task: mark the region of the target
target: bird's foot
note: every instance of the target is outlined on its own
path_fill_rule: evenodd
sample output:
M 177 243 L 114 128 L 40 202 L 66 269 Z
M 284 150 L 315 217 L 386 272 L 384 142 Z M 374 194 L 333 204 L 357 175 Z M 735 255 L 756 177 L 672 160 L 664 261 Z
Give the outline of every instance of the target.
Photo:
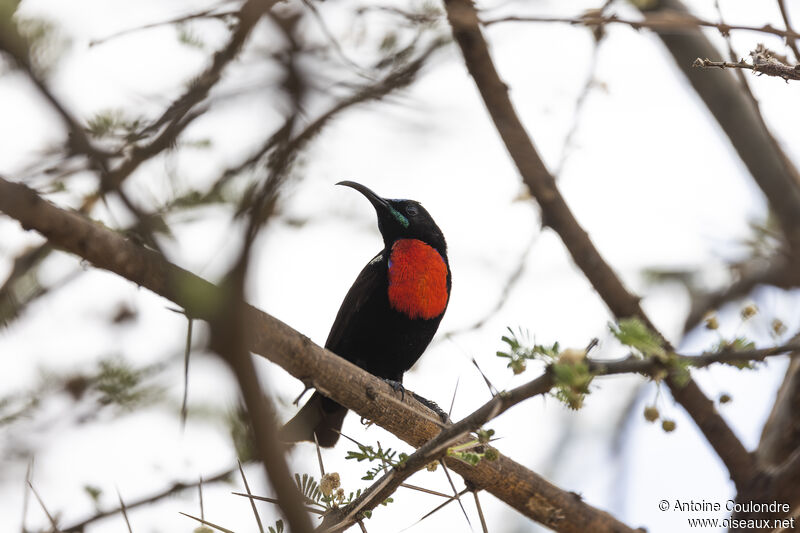
M 304 389 L 303 390 L 293 402 L 293 405 L 297 405 L 300 403 L 299 402 L 306 393 L 314 387 L 306 385 Z
M 401 392 L 401 401 L 404 401 L 404 398 L 406 390 L 402 383 L 398 381 L 393 380 L 384 378 L 383 381 L 390 385 L 395 392 Z
M 449 415 L 440 408 L 436 403 L 421 396 L 411 391 L 412 396 L 418 401 L 427 407 L 439 416 L 442 422 L 446 423 L 450 421 Z

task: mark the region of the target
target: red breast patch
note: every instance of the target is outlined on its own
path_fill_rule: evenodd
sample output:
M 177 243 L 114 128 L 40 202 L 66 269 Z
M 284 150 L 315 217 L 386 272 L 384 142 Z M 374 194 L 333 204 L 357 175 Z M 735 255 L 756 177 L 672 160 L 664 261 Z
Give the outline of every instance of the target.
M 414 319 L 418 318 L 429 319 L 435 318 L 443 313 L 448 302 L 447 279 L 448 269 L 442 257 L 433 247 L 417 239 L 400 239 L 393 244 L 389 260 L 388 277 L 389 282 L 388 295 L 390 304 L 394 309 L 403 313 Z

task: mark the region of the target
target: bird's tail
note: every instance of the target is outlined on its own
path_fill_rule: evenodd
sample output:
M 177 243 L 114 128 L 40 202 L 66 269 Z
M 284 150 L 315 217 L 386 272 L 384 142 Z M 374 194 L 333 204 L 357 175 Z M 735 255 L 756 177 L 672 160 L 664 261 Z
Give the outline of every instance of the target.
M 331 447 L 335 445 L 339 438 L 344 418 L 347 413 L 347 409 L 339 404 L 323 396 L 315 391 L 309 400 L 292 419 L 287 422 L 279 432 L 278 436 L 280 440 L 285 442 L 314 441 L 314 434 L 316 433 L 318 443 L 322 447 Z

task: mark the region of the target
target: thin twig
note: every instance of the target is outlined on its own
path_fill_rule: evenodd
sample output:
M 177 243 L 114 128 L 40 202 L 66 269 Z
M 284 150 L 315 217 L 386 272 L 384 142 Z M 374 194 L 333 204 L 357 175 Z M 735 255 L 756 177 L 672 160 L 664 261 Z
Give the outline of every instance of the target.
M 742 60 L 737 62 L 719 61 L 712 61 L 707 58 L 697 58 L 692 66 L 699 68 L 718 68 L 723 69 L 727 68 L 740 69 L 748 69 L 759 73 L 781 78 L 785 80 L 800 80 L 800 68 L 796 67 L 792 67 L 776 62 L 766 62 L 759 64 L 750 64 Z
M 311 12 L 312 16 L 317 23 L 326 39 L 327 39 L 333 49 L 343 62 L 353 69 L 357 74 L 362 75 L 364 69 L 346 54 L 338 40 L 333 34 L 318 9 L 311 0 L 302 0 L 302 4 Z
M 133 242 L 77 213 L 58 208 L 24 185 L 12 183 L 0 176 L 0 210 L 21 222 L 24 227 L 38 231 L 59 248 L 83 257 L 96 266 L 116 273 L 171 300 L 198 318 L 214 320 L 219 309 L 197 307 L 198 294 L 207 295 L 201 301 L 225 301 L 226 291 L 167 261 L 164 257 Z M 374 420 L 414 446 L 419 446 L 436 433 L 438 426 L 418 415 L 426 409 L 408 394 L 402 409 L 389 400 L 391 393 L 388 385 L 349 362 L 328 352 L 273 317 L 250 306 L 241 304 L 245 310 L 242 318 L 246 349 L 274 361 L 296 377 L 308 380 L 322 393 L 361 415 Z M 502 455 L 494 462 L 483 462 L 478 468 L 468 467 L 454 459 L 448 460 L 448 465 L 461 475 L 506 502 L 525 515 L 554 527 L 553 517 L 541 513 L 541 506 L 533 508 L 525 503 L 535 494 L 544 502 L 566 502 L 568 518 L 559 522 L 558 529 L 565 532 L 585 531 L 587 527 L 616 527 L 620 532 L 631 530 L 610 515 L 579 500 L 571 499 L 566 492 L 551 484 L 530 470 Z M 508 482 L 499 484 L 494 481 L 499 474 Z M 184 289 L 192 286 L 192 298 Z
M 48 510 L 43 501 L 41 497 L 29 480 L 28 486 L 34 495 L 48 519 L 55 533 L 60 533 L 61 531 L 58 527 L 56 520 Z
M 789 18 L 787 9 L 785 4 L 785 0 L 777 0 L 785 26 L 787 31 L 793 31 Z M 787 44 L 792 51 L 795 57 L 795 62 L 800 63 L 800 51 L 797 46 L 796 41 L 796 37 L 786 37 Z
M 236 492 L 232 492 L 231 494 L 248 498 L 254 500 L 262 501 L 274 504 L 280 506 L 280 502 L 279 499 L 262 496 L 255 495 L 244 493 Z M 311 507 L 306 507 L 306 511 L 320 515 L 324 515 L 326 511 L 325 511 Z M 314 501 L 306 498 L 306 502 L 309 504 L 314 504 L 321 505 Z
M 471 530 L 472 530 L 471 522 L 464 507 L 463 503 L 460 498 L 459 493 L 455 486 L 448 469 L 443 459 L 438 459 L 442 467 L 446 477 L 453 491 L 455 499 L 457 499 L 462 512 Z
M 124 520 L 127 526 L 128 533 L 133 533 L 132 527 L 127 514 L 127 510 L 121 495 L 119 489 L 117 489 L 117 493 L 120 505 L 121 512 Z
M 433 495 L 439 496 L 448 499 L 454 498 L 454 496 L 451 496 L 438 491 L 437 491 L 423 487 L 418 486 L 405 483 L 401 483 L 400 487 L 406 488 Z
M 657 31 L 682 30 L 703 27 L 715 28 L 723 35 L 735 30 L 757 32 L 795 39 L 800 38 L 800 34 L 790 30 L 780 30 L 770 25 L 758 26 L 740 25 L 710 22 L 688 14 L 671 13 L 653 13 L 644 15 L 643 20 L 631 20 L 621 18 L 615 15 L 602 17 L 595 16 L 577 17 L 547 17 L 525 16 L 507 16 L 481 21 L 481 25 L 488 26 L 501 23 L 518 22 L 561 23 L 591 27 L 609 24 L 617 24 L 626 25 L 638 30 L 643 28 Z
M 436 507 L 424 515 L 419 519 L 415 522 L 402 530 L 401 529 L 401 533 L 420 523 L 426 519 L 430 516 L 434 514 L 456 499 L 455 497 L 449 497 L 449 499 Z M 457 495 L 460 497 L 470 490 L 469 489 L 465 488 Z
M 488 388 L 491 395 L 494 396 L 500 391 L 494 386 L 486 375 L 482 370 L 474 357 L 472 357 L 471 360 L 472 363 L 479 372 Z
M 255 503 L 254 499 L 250 498 L 250 502 L 260 533 L 264 533 L 264 529 Z M 237 460 L 240 473 L 248 496 L 252 496 L 241 462 Z
M 448 417 L 452 416 L 452 412 L 454 407 L 456 396 L 458 389 L 460 381 L 460 377 L 459 377 L 456 382 L 453 393 L 450 407 L 448 411 Z
M 236 533 L 230 530 L 218 525 L 200 518 L 187 514 L 188 513 L 179 512 L 179 514 L 183 515 L 197 521 L 201 523 L 224 533 Z
M 467 326 L 462 327 L 449 331 L 441 336 L 442 340 L 446 339 L 450 339 L 455 336 L 480 329 L 494 316 L 500 311 L 509 300 L 509 297 L 524 273 L 527 262 L 527 258 L 538 240 L 539 232 L 535 232 L 528 243 L 520 254 L 514 269 L 505 281 L 502 289 L 493 307 L 482 316 Z
M 316 433 L 315 431 L 313 434 L 318 461 L 320 470 L 320 476 L 323 477 L 325 476 L 325 472 L 321 452 Z
M 181 24 L 199 19 L 216 19 L 223 20 L 227 18 L 232 18 L 238 15 L 238 10 L 232 10 L 217 12 L 217 8 L 213 8 L 163 21 L 147 24 L 133 28 L 128 28 L 100 38 L 89 41 L 89 47 L 103 44 L 113 39 L 136 32 L 152 29 L 164 26 Z
M 29 484 L 31 483 L 33 466 L 33 459 L 32 457 L 27 466 L 26 474 L 25 479 L 25 484 L 23 494 L 22 514 L 21 525 L 21 533 L 27 533 L 26 525 L 26 521 L 27 513 L 29 502 L 29 493 L 30 495 Z
M 472 490 L 473 493 L 477 510 L 479 515 L 483 533 L 488 533 L 488 529 L 479 499 L 478 490 Z
M 182 491 L 196 487 L 199 483 L 195 482 L 193 483 L 175 483 L 166 489 L 162 491 L 127 504 L 125 508 L 130 509 L 151 504 Z M 91 524 L 100 520 L 113 516 L 122 512 L 122 508 L 118 507 L 111 509 L 98 512 L 92 516 L 70 526 L 63 528 L 64 533 L 78 533 L 84 531 Z M 205 479 L 205 483 L 215 483 L 223 481 L 228 481 L 235 470 L 230 469 Z
M 188 320 L 184 358 L 184 369 L 183 394 L 181 408 L 181 425 L 185 426 L 188 414 L 188 397 L 189 375 L 189 368 L 191 348 L 193 323 L 193 319 L 187 316 L 187 322 Z
M 475 5 L 469 0 L 445 0 L 445 6 L 454 37 L 460 48 L 467 68 L 477 87 L 499 134 L 518 169 L 523 181 L 541 208 L 543 224 L 552 228 L 558 234 L 574 261 L 591 283 L 608 307 L 617 318 L 637 317 L 653 331 L 657 331 L 641 307 L 639 298 L 628 290 L 614 271 L 599 252 L 583 227 L 579 224 L 558 188 L 554 178 L 546 167 L 521 121 L 511 101 L 506 83 L 500 78 L 482 32 Z M 696 383 L 690 379 L 679 383 L 667 380 L 674 398 L 686 409 L 724 463 L 737 486 L 742 487 L 752 479 L 755 469 L 753 458 Z

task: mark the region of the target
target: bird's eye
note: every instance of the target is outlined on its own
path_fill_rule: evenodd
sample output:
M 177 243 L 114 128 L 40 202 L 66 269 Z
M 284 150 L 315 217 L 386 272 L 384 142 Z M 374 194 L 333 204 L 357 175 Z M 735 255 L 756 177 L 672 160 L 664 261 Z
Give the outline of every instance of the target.
M 418 210 L 416 206 L 410 205 L 406 207 L 406 213 L 410 216 L 415 216 L 418 214 Z

